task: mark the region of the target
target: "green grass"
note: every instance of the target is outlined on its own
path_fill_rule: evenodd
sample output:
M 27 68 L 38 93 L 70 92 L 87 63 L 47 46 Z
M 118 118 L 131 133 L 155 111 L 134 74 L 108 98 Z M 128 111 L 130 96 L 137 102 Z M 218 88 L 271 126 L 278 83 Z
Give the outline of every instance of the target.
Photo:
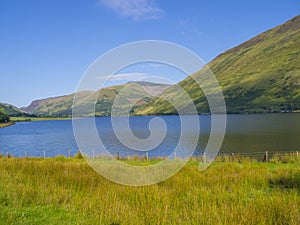
M 48 159 L 36 159 L 0 158 L 0 224 L 300 224 L 300 168 L 299 163 L 215 163 L 204 172 L 199 172 L 196 162 L 191 162 L 182 170 L 170 179 L 155 185 L 143 187 L 132 187 L 119 185 L 106 180 L 90 168 L 84 160 L 60 158 Z
M 25 122 L 34 121 L 49 120 L 67 120 L 72 118 L 59 118 L 43 117 L 10 117 L 10 120 L 16 122 Z

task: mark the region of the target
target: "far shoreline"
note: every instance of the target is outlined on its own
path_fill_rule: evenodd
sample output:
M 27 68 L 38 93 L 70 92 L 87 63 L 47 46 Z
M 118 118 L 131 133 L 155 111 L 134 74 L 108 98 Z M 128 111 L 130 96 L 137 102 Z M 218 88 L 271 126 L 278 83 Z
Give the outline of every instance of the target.
M 12 125 L 17 122 L 25 122 L 46 121 L 50 121 L 67 120 L 71 120 L 74 118 L 70 117 L 21 117 L 10 117 L 10 119 L 13 124 L 6 123 L 9 125 L 0 124 L 0 128 L 3 127 Z M 226 115 L 256 115 L 260 114 L 264 115 L 277 114 L 296 114 L 300 113 L 300 110 L 294 110 L 296 111 L 292 111 L 264 112 L 245 112 L 241 113 L 237 112 L 227 112 Z M 129 117 L 147 117 L 168 116 L 179 116 L 181 115 L 169 113 L 171 114 L 149 114 L 141 115 L 137 114 L 129 115 Z M 109 115 L 97 115 L 95 116 L 83 116 L 79 118 L 93 118 L 112 117 Z M 203 113 L 199 114 L 196 115 L 200 116 L 209 116 L 213 114 L 210 113 Z M 219 115 L 218 112 L 212 115 Z M 186 115 L 190 115 L 188 114 L 184 114 L 180 116 Z M 122 117 L 124 116 L 119 116 Z
M 14 122 L 27 122 L 44 121 L 61 120 L 70 120 L 73 118 L 67 118 L 51 117 L 10 117 L 11 121 Z

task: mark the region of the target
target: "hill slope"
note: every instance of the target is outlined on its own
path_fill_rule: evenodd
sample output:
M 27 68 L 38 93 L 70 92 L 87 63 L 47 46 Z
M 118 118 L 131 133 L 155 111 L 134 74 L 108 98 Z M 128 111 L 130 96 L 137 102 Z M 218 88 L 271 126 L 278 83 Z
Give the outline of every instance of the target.
M 3 113 L 11 117 L 30 116 L 33 116 L 29 114 L 13 105 L 5 103 L 0 103 L 0 109 L 2 112 Z
M 0 123 L 4 123 L 9 121 L 9 117 L 6 112 L 7 111 L 4 111 L 1 107 L 0 110 Z
M 240 45 L 221 54 L 208 64 L 222 88 L 226 103 L 228 113 L 280 112 L 281 111 L 291 111 L 300 109 L 300 15 L 285 23 L 261 34 Z M 209 110 L 205 97 L 193 79 L 197 79 L 202 75 L 200 70 L 179 83 L 189 94 L 195 103 L 199 113 L 207 113 Z M 175 109 L 168 103 L 159 97 L 152 102 L 141 107 L 134 112 L 137 114 L 176 114 Z M 169 96 L 180 104 L 180 100 L 175 87 L 170 87 L 160 97 Z
M 138 101 L 143 95 L 146 91 L 154 94 L 155 95 L 160 94 L 169 87 L 169 85 L 163 84 L 159 84 L 147 82 L 129 82 L 129 83 L 122 85 L 113 86 L 104 88 L 95 92 L 91 91 L 80 92 L 80 100 L 76 103 L 84 108 L 85 105 L 94 104 L 94 99 L 97 99 L 96 110 L 96 116 L 109 116 L 111 113 L 111 108 L 115 99 L 118 95 L 122 89 L 126 87 L 128 91 L 124 97 L 120 110 L 128 105 L 135 105 L 134 109 L 135 108 L 142 104 L 148 103 L 154 99 L 152 98 L 148 98 Z M 74 94 L 63 96 L 38 100 L 33 101 L 30 105 L 22 109 L 27 112 L 43 117 L 70 117 L 72 113 L 72 109 Z M 137 104 L 133 104 L 137 101 Z

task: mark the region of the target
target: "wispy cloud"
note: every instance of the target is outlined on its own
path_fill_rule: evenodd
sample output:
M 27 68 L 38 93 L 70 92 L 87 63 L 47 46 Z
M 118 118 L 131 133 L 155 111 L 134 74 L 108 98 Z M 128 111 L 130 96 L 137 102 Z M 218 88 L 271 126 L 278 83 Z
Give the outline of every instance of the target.
M 183 27 L 189 24 L 191 20 L 191 19 L 189 16 L 188 18 L 182 19 L 179 21 L 180 26 L 184 26 Z
M 162 16 L 163 10 L 159 8 L 155 0 L 100 0 L 100 3 L 108 8 L 112 10 L 117 14 L 123 17 L 132 18 L 130 19 L 136 20 L 157 19 L 158 19 Z
M 100 76 L 96 77 L 96 79 L 103 80 L 109 79 L 111 81 L 131 81 L 143 79 L 149 77 L 149 74 L 143 73 L 124 73 L 122 74 L 116 74 L 111 76 L 109 75 Z
M 179 24 L 181 28 L 182 29 L 180 33 L 184 36 L 185 35 L 193 35 L 202 36 L 203 34 L 197 27 L 195 23 L 195 21 L 199 18 L 195 17 L 188 17 L 184 19 L 181 19 L 179 22 Z

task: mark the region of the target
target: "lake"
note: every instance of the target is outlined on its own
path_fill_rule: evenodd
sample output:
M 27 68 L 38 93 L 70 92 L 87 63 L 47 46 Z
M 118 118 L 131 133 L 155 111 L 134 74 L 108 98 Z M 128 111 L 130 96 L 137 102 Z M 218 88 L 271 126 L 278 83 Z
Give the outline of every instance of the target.
M 240 153 L 252 155 L 259 154 L 267 150 L 271 152 L 296 151 L 300 148 L 300 113 L 283 113 L 281 114 L 262 114 L 240 115 L 228 115 L 226 135 L 220 152 L 236 153 Z M 73 133 L 72 120 L 56 120 L 54 121 L 19 122 L 12 126 L 0 129 L 0 154 L 4 155 L 8 152 L 15 157 L 33 156 L 42 157 L 45 150 L 47 157 L 53 157 L 59 155 L 68 155 L 69 148 L 72 156 L 79 151 Z M 120 143 L 114 134 L 109 117 L 100 117 L 96 119 L 97 130 L 103 143 L 112 154 L 119 154 L 123 156 L 130 155 L 144 155 L 144 152 L 133 151 Z M 176 146 L 180 136 L 180 121 L 178 116 L 161 116 L 167 126 L 168 131 L 166 136 L 161 145 L 149 152 L 149 157 L 165 156 L 171 153 Z M 147 138 L 150 134 L 148 127 L 148 123 L 154 117 L 130 117 L 130 125 L 133 132 L 138 138 Z M 199 152 L 203 151 L 206 145 L 210 132 L 210 115 L 199 115 L 201 130 L 197 150 Z

